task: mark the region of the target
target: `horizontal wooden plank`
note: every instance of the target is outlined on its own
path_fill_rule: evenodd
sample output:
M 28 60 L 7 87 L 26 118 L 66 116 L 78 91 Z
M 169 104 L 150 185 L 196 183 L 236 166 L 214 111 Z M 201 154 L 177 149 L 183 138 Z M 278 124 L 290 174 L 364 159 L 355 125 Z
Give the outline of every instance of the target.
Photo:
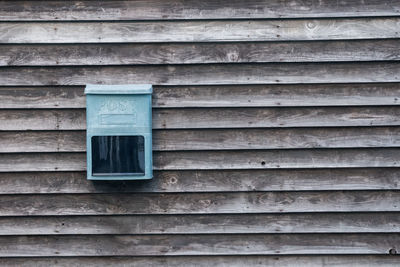
M 31 152 L 86 152 L 86 131 L 26 131 L 22 132 L 4 131 L 0 133 L 0 153 Z
M 153 170 L 208 170 L 231 169 L 284 169 L 291 168 L 295 169 L 314 168 L 348 168 L 371 167 L 396 167 L 400 166 L 400 154 L 398 148 L 360 148 L 356 149 L 308 149 L 286 150 L 265 150 L 225 151 L 181 151 L 157 152 L 153 154 Z M 0 172 L 57 171 L 84 171 L 86 168 L 86 153 L 56 153 L 0 154 Z
M 272 42 L 264 43 L 260 42 L 252 43 L 217 43 L 209 44 L 205 43 L 183 44 L 101 44 L 43 45 L 0 45 L 0 66 L 48 66 L 71 65 L 110 65 L 149 64 L 198 64 L 215 63 L 290 62 L 306 62 L 369 61 L 400 60 L 400 54 L 399 50 L 400 40 L 387 40 L 336 41 L 326 42 L 322 41 L 308 42 Z
M 194 130 L 155 130 L 153 133 L 153 149 L 159 151 L 188 150 L 219 150 L 242 149 L 279 149 L 302 148 L 340 148 L 363 147 L 396 147 L 400 146 L 400 128 L 394 127 L 369 127 L 367 128 L 316 128 L 252 129 L 209 130 L 208 129 Z M 0 138 L 4 138 L 8 144 L 13 143 L 11 139 L 13 135 L 3 136 L 0 132 Z M 24 142 L 18 139 L 15 143 L 15 148 L 4 152 L 13 152 L 18 149 L 16 144 Z M 23 152 L 30 144 L 19 149 Z M 15 133 L 13 138 L 18 138 L 19 133 Z M 39 147 L 35 152 L 39 152 L 43 149 Z M 2 152 L 1 139 L 0 141 L 0 151 Z
M 335 150 L 331 149 L 305 150 L 262 150 L 242 151 L 238 152 L 234 151 L 203 151 L 181 152 L 159 152 L 155 154 L 154 161 L 154 169 L 163 170 L 198 169 L 236 169 L 293 168 L 329 168 L 352 167 L 395 167 L 400 166 L 400 158 L 399 149 L 384 149 L 373 148 L 369 149 L 339 149 Z
M 85 110 L 43 110 L 33 111 L 20 109 L 22 110 L 0 110 L 0 119 L 1 123 L 0 130 L 74 130 L 76 129 L 81 130 L 86 128 L 86 114 Z
M 10 67 L 0 68 L 0 83 L 4 86 L 31 86 L 68 85 L 107 84 L 136 83 L 149 83 L 155 85 L 188 85 L 265 84 L 336 83 L 368 83 L 391 82 L 400 82 L 400 62 L 364 62 L 362 63 L 271 63 L 245 64 L 185 65 L 138 66 L 66 67 Z
M 243 107 L 296 106 L 347 106 L 368 105 L 372 106 L 381 105 L 400 105 L 400 83 L 382 83 L 380 84 L 325 84 L 279 85 L 203 86 L 155 86 L 153 90 L 153 107 L 161 108 L 182 107 Z M 84 87 L 0 87 L 0 109 L 57 108 L 85 108 Z
M 86 106 L 84 91 L 84 87 L 0 87 L 0 108 L 3 109 L 21 108 L 19 109 L 36 108 L 85 108 Z
M 28 154 L 0 154 L 0 172 L 39 171 L 70 171 L 77 170 L 81 171 L 86 170 L 86 153 L 47 153 L 43 154 L 39 153 L 32 153 Z
M 0 195 L 1 204 L 0 209 L 0 216 L 79 215 L 122 215 L 147 214 L 151 215 L 162 214 L 211 214 L 242 213 L 293 213 L 316 212 L 399 212 L 400 191 L 304 191 L 302 192 L 268 192 L 198 193 L 156 194 L 151 193 L 131 194 L 50 194 L 32 195 Z
M 185 42 L 222 42 L 245 41 L 319 40 L 399 38 L 400 17 L 391 18 L 368 18 L 346 19 L 317 19 L 271 20 L 237 20 L 215 21 L 167 21 L 145 22 L 66 22 L 62 23 L 46 22 L 4 22 L 0 24 L 0 43 L 111 43 L 128 42 L 132 43 Z
M 20 258 L 0 258 L 0 263 L 2 266 L 13 267 L 50 266 L 86 266 L 90 267 L 109 266 L 125 267 L 130 265 L 137 266 L 166 266 L 189 267 L 229 266 L 235 267 L 250 266 L 297 266 L 302 267 L 335 266 L 351 266 L 355 267 L 376 266 L 391 267 L 398 266 L 398 257 L 391 255 L 329 255 L 319 256 L 315 255 L 303 256 L 283 256 L 279 255 L 269 256 L 226 256 L 174 256 L 142 257 L 135 256 L 131 257 L 58 257 Z
M 0 5 L 0 17 L 2 21 L 71 20 L 101 20 L 155 20 L 188 19 L 228 19 L 259 18 L 292 18 L 315 17 L 346 17 L 369 16 L 397 16 L 400 11 L 400 4 L 394 1 L 363 0 L 333 2 L 328 0 L 318 1 L 306 1 L 297 0 L 286 3 L 278 0 L 249 0 L 244 3 L 238 0 L 230 1 L 224 4 L 216 0 L 204 0 L 200 2 L 194 0 L 184 1 L 173 0 L 167 1 L 157 0 L 137 1 L 118 0 L 92 1 L 87 0 L 79 1 L 2 1 Z
M 281 128 L 294 127 L 335 127 L 376 126 L 396 126 L 400 125 L 400 108 L 396 107 L 327 107 L 321 108 L 316 108 L 214 108 L 200 109 L 196 108 L 176 109 L 155 109 L 153 112 L 153 129 L 187 129 L 234 128 L 254 128 L 277 127 Z M 86 113 L 84 109 L 22 110 L 0 110 L 0 130 L 14 131 L 27 130 L 84 130 L 86 127 Z
M 394 107 L 342 107 L 338 108 L 334 107 L 324 108 L 233 108 L 183 109 L 160 109 L 153 113 L 153 129 L 170 128 L 227 128 L 248 128 L 271 127 L 292 127 L 361 126 L 392 126 L 399 125 L 400 108 Z
M 81 235 L 106 234 L 207 234 L 286 233 L 398 233 L 400 229 L 400 218 L 399 213 L 325 213 L 323 214 L 286 214 L 276 215 L 258 214 L 228 215 L 163 215 L 109 216 L 67 216 L 45 217 L 0 217 L 1 226 L 0 235 Z
M 373 83 L 369 84 L 307 84 L 285 85 L 262 85 L 220 86 L 170 86 L 164 87 L 155 86 L 153 96 L 153 107 L 257 107 L 261 106 L 265 107 L 270 106 L 320 106 L 373 105 L 395 105 L 399 104 L 400 94 L 400 83 L 386 83 L 376 84 Z M 0 106 L 7 105 L 7 98 L 3 100 L 0 92 L 0 97 L 3 103 L 0 102 Z M 18 97 L 12 97 L 13 94 L 7 94 L 18 104 Z M 29 104 L 29 100 L 26 98 L 20 100 L 25 102 Z M 19 107 L 11 105 L 10 108 Z M 22 105 L 26 108 L 26 103 Z
M 196 171 L 155 171 L 153 179 L 148 181 L 98 181 L 94 183 L 86 179 L 86 172 L 60 172 L 0 173 L 0 194 L 81 193 L 95 193 L 162 192 L 219 192 L 240 191 L 244 192 L 253 191 L 276 191 L 329 190 L 379 190 L 400 189 L 399 176 L 400 178 L 400 168 L 367 168 L 361 169 L 355 168 L 353 169 L 314 169 L 278 170 L 274 169 L 262 170 L 224 170 L 212 171 L 208 170 Z
M 153 130 L 153 151 L 200 150 L 225 150 L 258 149 L 282 149 L 305 148 L 356 148 L 379 147 L 400 147 L 400 127 L 370 127 L 366 128 L 306 128 L 238 129 L 220 130 L 208 129 L 186 130 Z M 86 131 L 2 131 L 0 135 L 0 153 L 33 152 L 86 152 Z
M 397 245 L 400 240 L 400 234 L 357 234 L 314 234 L 304 235 L 300 234 L 260 235 L 166 235 L 162 236 L 156 235 L 143 235 L 139 236 L 131 235 L 106 236 L 102 235 L 96 236 L 29 236 L 25 237 L 13 236 L 0 236 L 0 256 L 16 257 L 23 256 L 117 256 L 196 255 L 225 255 L 229 254 L 242 255 L 282 255 L 333 254 L 386 254 Z

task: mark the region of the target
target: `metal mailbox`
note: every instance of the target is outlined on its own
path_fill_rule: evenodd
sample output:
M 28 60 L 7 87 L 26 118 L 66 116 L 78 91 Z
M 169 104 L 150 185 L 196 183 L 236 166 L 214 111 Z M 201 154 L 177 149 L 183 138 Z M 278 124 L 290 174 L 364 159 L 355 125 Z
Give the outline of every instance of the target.
M 152 85 L 146 84 L 139 85 L 87 85 L 85 89 L 87 109 L 86 108 L 87 122 L 87 179 L 92 180 L 139 180 L 152 178 L 152 116 L 151 103 Z

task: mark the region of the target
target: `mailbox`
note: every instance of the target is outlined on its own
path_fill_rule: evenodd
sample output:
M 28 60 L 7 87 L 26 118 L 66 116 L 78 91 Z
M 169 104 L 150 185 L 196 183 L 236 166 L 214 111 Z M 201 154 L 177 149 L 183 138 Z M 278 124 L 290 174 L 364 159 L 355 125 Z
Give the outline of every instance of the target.
M 92 180 L 139 180 L 152 178 L 152 118 L 151 103 L 152 85 L 143 84 L 141 85 L 87 85 L 85 89 L 87 109 L 86 108 L 87 122 L 87 179 Z

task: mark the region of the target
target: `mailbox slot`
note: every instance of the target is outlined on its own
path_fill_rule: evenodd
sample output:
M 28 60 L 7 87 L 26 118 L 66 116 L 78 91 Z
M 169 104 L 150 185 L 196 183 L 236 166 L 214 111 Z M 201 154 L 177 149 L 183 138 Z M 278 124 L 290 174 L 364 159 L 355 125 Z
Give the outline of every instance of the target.
M 105 176 L 144 175 L 145 173 L 144 136 L 92 136 L 91 140 L 92 152 L 92 175 L 97 176 Z

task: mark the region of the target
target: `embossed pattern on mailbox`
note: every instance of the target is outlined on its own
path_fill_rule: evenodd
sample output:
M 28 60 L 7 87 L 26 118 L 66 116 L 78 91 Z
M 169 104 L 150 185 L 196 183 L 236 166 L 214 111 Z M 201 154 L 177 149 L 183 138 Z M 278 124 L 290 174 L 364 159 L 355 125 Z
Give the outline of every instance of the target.
M 152 85 L 144 84 L 139 85 L 87 85 L 85 89 L 86 98 L 87 130 L 87 179 L 92 180 L 131 180 L 152 179 L 152 116 L 151 103 Z

